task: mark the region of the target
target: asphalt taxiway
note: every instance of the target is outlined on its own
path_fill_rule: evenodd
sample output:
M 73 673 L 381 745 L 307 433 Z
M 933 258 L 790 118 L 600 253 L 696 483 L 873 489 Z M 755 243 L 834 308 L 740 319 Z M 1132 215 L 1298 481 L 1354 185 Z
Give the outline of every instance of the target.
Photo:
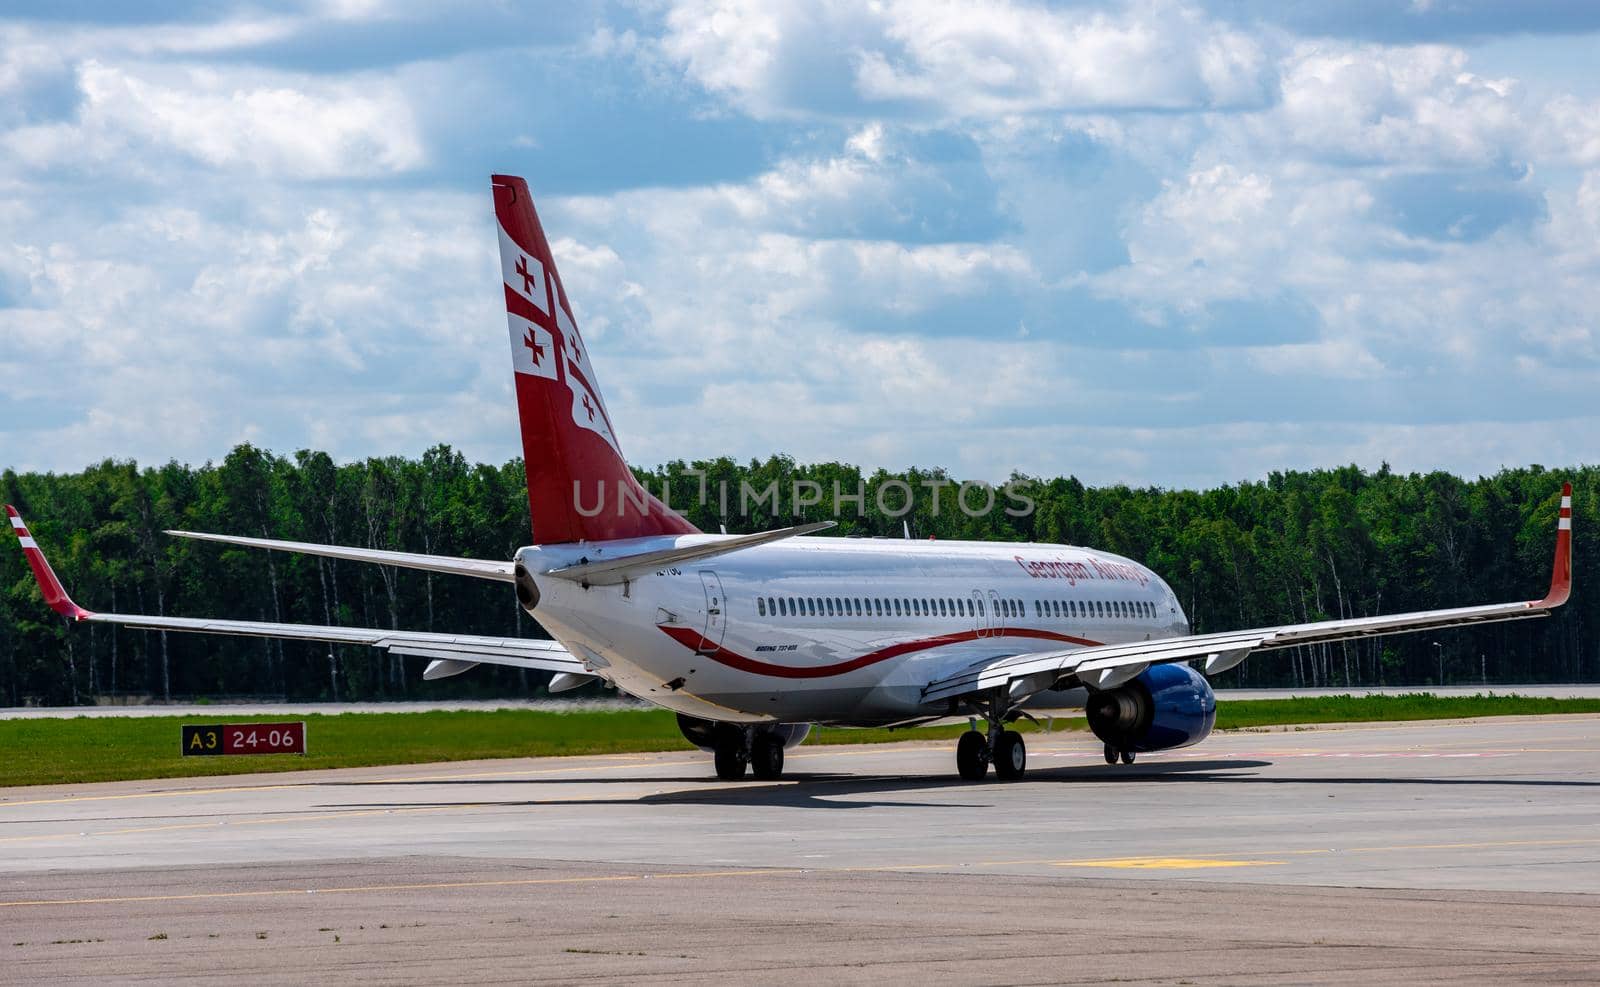
M 945 743 L 794 750 L 782 783 L 719 783 L 696 753 L 476 762 L 265 776 L 0 790 L 0 980 L 73 979 L 436 980 L 712 979 L 854 981 L 936 977 L 955 982 L 1293 982 L 1592 979 L 1600 961 L 1600 716 L 1561 716 L 1243 732 L 1110 768 L 1082 732 L 1030 738 L 1030 773 L 1023 783 L 958 783 Z

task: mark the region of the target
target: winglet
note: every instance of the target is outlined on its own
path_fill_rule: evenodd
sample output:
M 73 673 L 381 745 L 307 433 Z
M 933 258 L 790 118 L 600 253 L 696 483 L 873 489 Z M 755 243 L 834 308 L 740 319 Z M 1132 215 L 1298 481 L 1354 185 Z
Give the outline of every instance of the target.
M 29 533 L 23 520 L 14 507 L 6 504 L 6 511 L 13 529 L 18 537 L 25 556 L 37 581 L 45 602 L 59 614 L 73 620 L 82 620 L 92 616 L 92 612 L 84 609 L 71 600 L 55 573 Z
M 1551 609 L 1566 603 L 1570 596 L 1572 584 L 1572 486 L 1570 482 L 1563 485 L 1558 518 L 1557 540 L 1550 587 L 1545 598 L 1529 605 L 1535 609 Z

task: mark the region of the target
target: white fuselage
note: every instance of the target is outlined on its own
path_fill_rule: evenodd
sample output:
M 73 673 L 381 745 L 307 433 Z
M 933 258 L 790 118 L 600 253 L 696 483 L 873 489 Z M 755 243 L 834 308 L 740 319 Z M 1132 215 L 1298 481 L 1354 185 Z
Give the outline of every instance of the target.
M 542 596 L 534 615 L 553 635 L 604 678 L 626 692 L 688 715 L 722 720 L 812 722 L 864 725 L 896 722 L 940 712 L 921 703 L 921 686 L 979 660 L 1018 653 L 1165 638 L 1189 633 L 1187 619 L 1168 585 L 1148 569 L 1123 557 L 1076 547 L 1026 543 L 910 541 L 812 537 L 790 539 L 657 571 L 622 585 L 586 587 L 562 578 L 535 576 Z M 533 574 L 567 565 L 718 540 L 714 535 L 687 535 L 585 545 L 535 546 L 519 551 L 518 560 Z

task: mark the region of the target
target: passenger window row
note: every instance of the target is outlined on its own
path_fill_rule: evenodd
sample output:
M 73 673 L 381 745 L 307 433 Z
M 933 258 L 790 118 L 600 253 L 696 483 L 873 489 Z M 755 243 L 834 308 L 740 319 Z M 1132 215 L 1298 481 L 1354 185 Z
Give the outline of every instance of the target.
M 1148 601 L 1105 601 L 1053 600 L 1034 600 L 1034 616 L 1045 618 L 1083 619 L 1088 618 L 1111 619 L 1154 619 L 1157 615 L 1156 606 Z
M 982 600 L 962 598 L 910 598 L 758 597 L 758 613 L 762 616 L 794 616 L 823 617 L 846 616 L 869 617 L 964 617 L 985 616 L 986 607 Z M 997 604 L 1006 616 L 1021 616 L 1025 610 L 1021 600 L 998 600 Z
M 759 616 L 838 617 L 986 617 L 984 601 L 979 598 L 775 597 L 757 597 L 757 608 Z M 1147 601 L 1121 601 L 1038 599 L 1033 601 L 1033 616 L 1047 619 L 1153 619 L 1157 616 L 1155 605 Z M 1027 611 L 1021 599 L 1001 599 L 994 602 L 1003 617 L 1022 617 Z

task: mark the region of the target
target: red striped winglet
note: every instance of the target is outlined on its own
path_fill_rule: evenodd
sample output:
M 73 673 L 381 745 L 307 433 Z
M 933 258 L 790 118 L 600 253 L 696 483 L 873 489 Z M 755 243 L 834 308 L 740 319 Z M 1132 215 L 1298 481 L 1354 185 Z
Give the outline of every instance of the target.
M 92 616 L 91 612 L 80 607 L 70 599 L 53 570 L 29 533 L 23 520 L 13 506 L 6 504 L 6 511 L 13 529 L 18 537 L 26 559 L 36 579 L 45 602 L 58 613 L 70 619 L 79 620 Z
M 1550 587 L 1545 598 L 1530 605 L 1538 609 L 1554 608 L 1563 604 L 1569 599 L 1572 586 L 1572 486 L 1570 482 L 1563 484 L 1558 520 L 1557 543 Z

